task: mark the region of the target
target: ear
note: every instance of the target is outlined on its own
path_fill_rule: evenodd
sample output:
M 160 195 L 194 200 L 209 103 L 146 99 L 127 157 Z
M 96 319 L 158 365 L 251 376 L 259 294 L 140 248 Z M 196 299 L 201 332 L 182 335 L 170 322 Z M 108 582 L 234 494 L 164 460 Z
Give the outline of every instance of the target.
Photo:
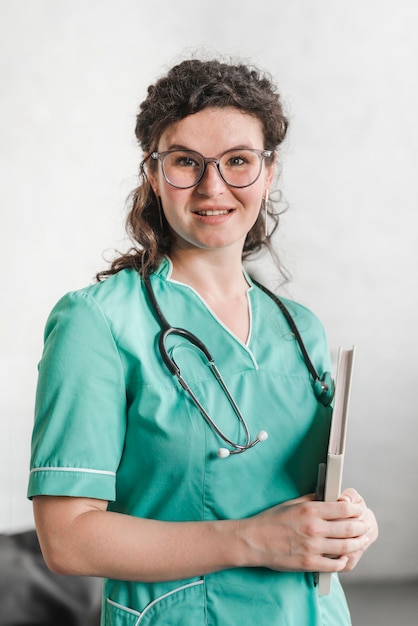
M 154 172 L 148 171 L 147 170 L 146 176 L 151 186 L 153 191 L 157 198 L 159 195 L 157 178 Z
M 273 180 L 276 166 L 277 162 L 277 154 L 275 151 L 273 159 L 267 166 L 266 179 L 266 190 L 269 191 L 271 187 Z

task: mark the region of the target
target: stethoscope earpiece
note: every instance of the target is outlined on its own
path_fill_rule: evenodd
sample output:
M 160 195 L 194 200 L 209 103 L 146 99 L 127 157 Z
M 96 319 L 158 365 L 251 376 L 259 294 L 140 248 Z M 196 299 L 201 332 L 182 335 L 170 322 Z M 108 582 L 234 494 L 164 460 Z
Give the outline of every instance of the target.
M 258 443 L 264 441 L 268 439 L 268 434 L 265 430 L 261 430 L 257 435 L 256 439 L 252 442 L 251 442 L 244 446 L 240 446 L 237 444 L 231 444 L 235 446 L 235 450 L 232 450 L 222 447 L 218 449 L 217 456 L 222 459 L 228 458 L 231 454 L 239 454 L 244 452 L 254 446 Z
M 258 441 L 262 442 L 268 439 L 268 434 L 266 431 L 262 430 L 258 433 L 257 437 Z

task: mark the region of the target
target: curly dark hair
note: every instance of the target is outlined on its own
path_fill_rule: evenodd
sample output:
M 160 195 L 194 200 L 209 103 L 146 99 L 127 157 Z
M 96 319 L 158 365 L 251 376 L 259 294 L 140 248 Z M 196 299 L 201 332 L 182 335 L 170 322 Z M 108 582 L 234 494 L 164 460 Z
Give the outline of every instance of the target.
M 144 163 L 148 156 L 156 149 L 161 135 L 170 124 L 209 107 L 214 108 L 234 107 L 259 119 L 262 125 L 265 149 L 275 151 L 285 138 L 288 124 L 277 89 L 270 77 L 253 67 L 241 63 L 237 64 L 223 62 L 218 60 L 206 60 L 189 59 L 171 68 L 168 73 L 148 88 L 148 95 L 140 106 L 136 121 L 135 135 L 145 155 L 140 167 L 140 183 L 130 196 L 131 207 L 126 222 L 127 231 L 135 246 L 114 260 L 109 270 L 102 272 L 96 276 L 99 280 L 126 268 L 135 268 L 142 276 L 156 270 L 165 254 L 169 253 L 172 241 L 171 232 L 165 219 L 145 172 Z M 268 211 L 273 225 L 268 236 L 265 235 L 265 224 L 261 212 L 247 236 L 243 251 L 243 260 L 266 245 L 271 250 L 270 239 L 278 225 L 279 213 Z M 148 167 L 156 167 L 157 163 L 151 159 Z

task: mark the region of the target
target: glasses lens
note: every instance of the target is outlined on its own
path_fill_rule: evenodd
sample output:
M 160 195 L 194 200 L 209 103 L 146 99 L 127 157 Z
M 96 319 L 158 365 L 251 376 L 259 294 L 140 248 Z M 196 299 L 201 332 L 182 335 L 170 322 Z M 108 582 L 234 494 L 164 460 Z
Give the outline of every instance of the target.
M 227 184 L 237 187 L 245 187 L 254 183 L 260 175 L 262 164 L 262 155 L 257 151 L 249 149 L 234 149 L 226 152 L 216 162 L 222 177 Z M 196 152 L 188 150 L 176 150 L 162 154 L 162 167 L 164 175 L 168 182 L 178 188 L 190 188 L 197 184 L 201 178 L 205 168 L 205 160 L 203 156 Z M 215 161 L 215 159 L 208 159 L 208 161 Z
M 202 156 L 192 151 L 179 151 L 168 152 L 163 159 L 162 165 L 164 174 L 169 183 L 178 188 L 186 188 L 194 186 L 199 179 L 204 168 L 204 162 Z
M 225 181 L 232 186 L 239 187 L 243 187 L 248 186 L 255 182 L 260 174 L 262 163 L 262 158 L 259 153 L 253 151 L 248 149 L 236 150 L 231 150 L 223 154 L 219 163 L 219 167 L 222 175 Z

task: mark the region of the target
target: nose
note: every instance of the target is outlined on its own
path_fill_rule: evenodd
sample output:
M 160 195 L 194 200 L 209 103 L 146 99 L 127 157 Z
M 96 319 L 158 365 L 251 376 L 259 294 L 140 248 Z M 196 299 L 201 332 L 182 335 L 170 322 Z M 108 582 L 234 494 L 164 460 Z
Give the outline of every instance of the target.
M 207 161 L 203 176 L 201 180 L 196 187 L 197 193 L 211 197 L 212 197 L 221 193 L 225 190 L 226 184 L 222 178 L 218 169 L 217 163 L 214 161 Z

